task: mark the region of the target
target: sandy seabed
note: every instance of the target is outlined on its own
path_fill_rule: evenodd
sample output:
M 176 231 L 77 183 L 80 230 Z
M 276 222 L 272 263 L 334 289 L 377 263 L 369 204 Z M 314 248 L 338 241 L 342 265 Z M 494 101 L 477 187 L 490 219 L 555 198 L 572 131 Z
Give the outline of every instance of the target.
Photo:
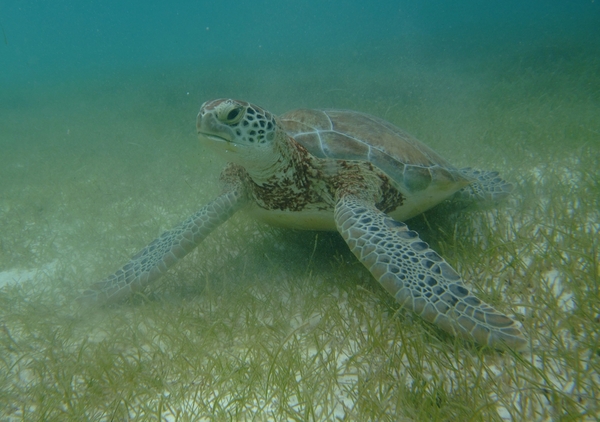
M 484 55 L 464 60 L 410 60 L 393 56 L 317 58 L 312 68 L 294 63 L 220 63 L 124 74 L 102 79 L 81 78 L 71 83 L 14 91 L 0 117 L 2 152 L 0 163 L 0 420 L 56 420 L 62 417 L 98 420 L 161 418 L 165 420 L 334 420 L 509 420 L 596 420 L 600 414 L 599 231 L 600 61 L 584 52 L 549 64 L 541 50 L 516 52 L 498 62 Z M 278 114 L 296 107 L 350 108 L 380 116 L 409 131 L 457 165 L 496 169 L 518 186 L 512 198 L 497 209 L 447 215 L 437 209 L 408 223 L 457 268 L 480 297 L 522 320 L 533 350 L 521 355 L 478 349 L 455 340 L 397 308 L 334 234 L 287 232 L 266 227 L 236 215 L 160 282 L 130 302 L 113 308 L 81 309 L 75 300 L 80 290 L 109 274 L 149 241 L 196 210 L 218 192 L 217 181 L 222 162 L 195 140 L 195 115 L 202 101 L 218 97 L 248 99 Z

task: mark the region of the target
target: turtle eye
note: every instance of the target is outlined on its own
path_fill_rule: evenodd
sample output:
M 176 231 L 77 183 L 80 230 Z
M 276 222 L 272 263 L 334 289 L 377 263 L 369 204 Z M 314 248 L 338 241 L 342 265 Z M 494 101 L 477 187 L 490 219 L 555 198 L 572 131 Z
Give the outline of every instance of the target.
M 239 116 L 240 110 L 238 109 L 234 109 L 228 113 L 227 118 L 229 121 L 233 121 L 234 120 Z
M 238 123 L 242 119 L 243 115 L 244 107 L 240 105 L 234 105 L 232 109 L 221 114 L 220 119 L 222 122 L 231 125 Z

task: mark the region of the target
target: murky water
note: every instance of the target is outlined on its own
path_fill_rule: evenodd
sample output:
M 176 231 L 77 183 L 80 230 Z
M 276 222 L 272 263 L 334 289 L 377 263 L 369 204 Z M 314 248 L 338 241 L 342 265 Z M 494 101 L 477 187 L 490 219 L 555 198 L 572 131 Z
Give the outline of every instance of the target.
M 333 420 L 460 420 L 472 415 L 475 420 L 549 420 L 562 417 L 593 421 L 599 415 L 598 298 L 600 107 L 600 7 L 597 2 L 463 2 L 440 5 L 434 2 L 283 2 L 264 1 L 222 5 L 217 2 L 181 2 L 176 5 L 122 3 L 17 3 L 0 6 L 0 356 L 0 420 L 144 419 L 159 414 L 167 420 L 257 420 Z M 518 186 L 512 198 L 496 210 L 469 211 L 452 216 L 438 210 L 408 223 L 456 267 L 481 297 L 522 320 L 534 349 L 520 358 L 463 345 L 400 310 L 354 258 L 336 234 L 280 231 L 255 223 L 242 214 L 233 218 L 144 296 L 116 308 L 83 310 L 74 302 L 79 290 L 109 274 L 156 236 L 188 216 L 218 193 L 218 174 L 224 162 L 197 141 L 194 124 L 201 103 L 219 96 L 250 100 L 277 114 L 299 107 L 350 108 L 380 116 L 411 132 L 454 164 L 497 170 Z

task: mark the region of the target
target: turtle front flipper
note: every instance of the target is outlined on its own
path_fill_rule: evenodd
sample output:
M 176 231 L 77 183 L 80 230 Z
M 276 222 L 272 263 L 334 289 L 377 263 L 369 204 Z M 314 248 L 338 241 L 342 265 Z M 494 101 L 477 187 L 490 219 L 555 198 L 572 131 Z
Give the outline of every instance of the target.
M 89 289 L 85 290 L 80 298 L 83 303 L 105 303 L 118 301 L 137 291 L 157 279 L 173 265 L 189 253 L 216 228 L 228 219 L 247 202 L 238 189 L 223 194 L 202 208 L 193 215 L 172 229 L 164 233 L 141 250 L 125 265 L 102 281 L 92 284 Z
M 460 276 L 444 259 L 421 240 L 416 232 L 409 230 L 406 224 L 396 221 L 377 209 L 374 204 L 351 195 L 341 197 L 335 207 L 335 221 L 338 229 L 352 251 L 389 293 L 402 305 L 415 312 L 423 318 L 450 333 L 481 344 L 500 349 L 508 347 L 518 350 L 525 349 L 527 341 L 520 328 L 520 324 L 477 298 L 466 288 Z

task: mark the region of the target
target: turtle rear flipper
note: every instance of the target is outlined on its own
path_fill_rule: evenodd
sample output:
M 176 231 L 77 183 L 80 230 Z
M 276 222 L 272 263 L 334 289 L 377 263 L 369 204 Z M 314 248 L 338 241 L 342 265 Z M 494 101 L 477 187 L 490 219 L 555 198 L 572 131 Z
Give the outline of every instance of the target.
M 353 196 L 347 195 L 338 200 L 335 210 L 335 220 L 339 231 L 355 255 L 388 292 L 402 305 L 413 311 L 427 321 L 452 334 L 477 343 L 500 349 L 508 347 L 517 350 L 522 350 L 527 347 L 527 342 L 518 322 L 514 320 L 477 298 L 467 289 L 458 273 L 438 254 L 419 238 L 416 232 L 408 229 L 407 225 L 394 220 L 379 210 L 372 204 Z
M 466 178 L 472 180 L 472 183 L 456 192 L 452 198 L 453 201 L 460 202 L 465 202 L 478 203 L 483 205 L 496 203 L 507 198 L 513 190 L 514 186 L 500 177 L 498 172 L 494 171 L 489 171 L 479 170 L 468 167 L 459 170 L 459 173 Z

